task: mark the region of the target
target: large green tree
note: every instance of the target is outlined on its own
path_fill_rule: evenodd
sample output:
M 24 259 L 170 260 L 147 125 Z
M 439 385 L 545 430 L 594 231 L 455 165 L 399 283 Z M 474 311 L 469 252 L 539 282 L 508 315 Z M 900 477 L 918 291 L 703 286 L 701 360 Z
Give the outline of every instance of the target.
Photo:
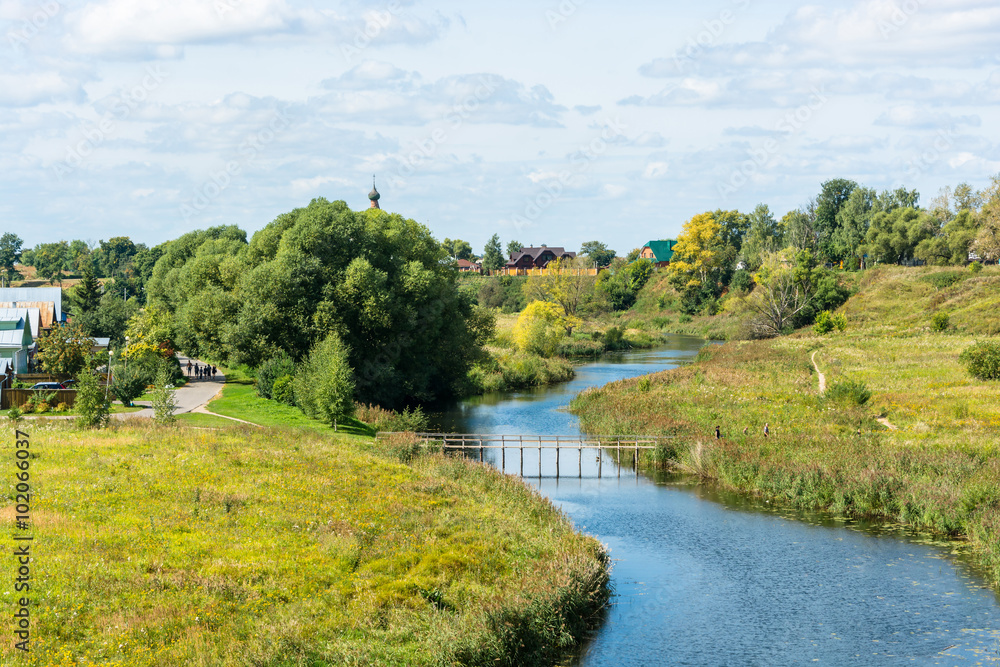
M 457 260 L 461 259 L 470 260 L 473 256 L 471 244 L 466 241 L 459 239 L 452 240 L 446 237 L 441 244 L 442 249 L 453 259 Z
M 781 227 L 774 218 L 766 204 L 760 203 L 748 217 L 749 223 L 749 229 L 741 250 L 741 254 L 750 270 L 755 270 L 763 264 L 764 257 L 780 249 L 783 234 Z
M 66 241 L 55 242 L 35 245 L 33 255 L 34 265 L 38 275 L 52 283 L 57 282 L 62 283 L 63 273 L 71 268 L 69 245 Z
M 866 237 L 864 249 L 873 260 L 884 263 L 901 263 L 912 258 L 919 244 L 926 239 L 933 238 L 939 227 L 938 219 L 928 212 L 910 208 L 898 208 L 888 212 L 880 211 L 873 216 Z
M 830 260 L 841 259 L 834 246 L 833 236 L 838 227 L 837 215 L 853 191 L 858 185 L 855 181 L 839 178 L 826 181 L 821 186 L 821 191 L 815 201 L 816 230 L 819 234 L 819 242 L 820 254 Z
M 24 242 L 15 233 L 7 232 L 0 236 L 0 271 L 5 281 L 9 284 L 11 280 L 18 279 L 22 276 L 15 269 L 15 264 L 21 259 L 21 249 Z
M 503 267 L 505 263 L 500 240 L 498 234 L 494 234 L 486 244 L 482 260 L 482 265 L 485 270 L 491 273 L 496 271 Z
M 600 267 L 607 267 L 616 256 L 616 251 L 610 248 L 604 243 L 597 241 L 590 241 L 582 244 L 580 252 L 588 257 L 590 261 Z

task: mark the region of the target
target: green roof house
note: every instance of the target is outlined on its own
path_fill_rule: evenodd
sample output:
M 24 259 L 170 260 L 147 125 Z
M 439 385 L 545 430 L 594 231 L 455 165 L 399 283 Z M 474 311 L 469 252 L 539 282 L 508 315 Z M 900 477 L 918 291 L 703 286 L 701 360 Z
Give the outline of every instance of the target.
M 0 319 L 0 359 L 8 359 L 15 373 L 26 373 L 29 351 L 33 344 L 33 338 L 30 324 L 26 322 L 24 318 L 10 319 Z
M 650 241 L 641 248 L 640 257 L 649 259 L 653 261 L 656 267 L 664 267 L 669 265 L 673 255 L 673 249 L 677 242 L 676 240 L 661 240 L 657 241 Z

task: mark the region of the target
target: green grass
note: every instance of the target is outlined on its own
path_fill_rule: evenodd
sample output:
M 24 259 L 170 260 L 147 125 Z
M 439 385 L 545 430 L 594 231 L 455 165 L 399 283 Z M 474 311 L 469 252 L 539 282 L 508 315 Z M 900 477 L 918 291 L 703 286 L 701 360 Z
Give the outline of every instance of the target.
M 846 331 L 818 337 L 809 327 L 791 336 L 767 341 L 740 341 L 704 349 L 695 365 L 648 376 L 646 392 L 639 385 L 642 379 L 631 379 L 582 393 L 571 405 L 589 432 L 675 434 L 677 439 L 645 464 L 659 463 L 707 477 L 722 485 L 800 507 L 823 508 L 846 515 L 872 517 L 969 538 L 994 582 L 1000 582 L 1000 383 L 978 380 L 968 375 L 958 356 L 972 341 L 1000 330 L 1000 273 L 995 268 L 959 281 L 925 279 L 943 270 L 887 267 L 864 273 L 860 291 L 840 309 L 850 322 Z M 852 382 L 859 400 L 838 401 L 819 396 L 817 376 L 810 361 L 813 351 L 829 388 Z M 952 326 L 947 333 L 932 333 L 929 320 L 934 312 L 948 312 Z M 875 418 L 885 417 L 897 430 L 888 429 Z M 714 426 L 722 427 L 723 440 L 714 439 Z M 859 405 L 864 389 L 871 392 L 870 400 Z M 765 422 L 771 433 L 767 439 L 762 433 Z
M 239 419 L 263 426 L 306 428 L 320 433 L 331 434 L 335 432 L 331 426 L 306 416 L 299 408 L 259 397 L 251 384 L 235 384 L 227 382 L 223 388 L 222 397 L 212 400 L 206 408 L 211 412 Z M 372 435 L 371 430 L 364 424 L 352 418 L 337 426 L 339 432 L 366 435 Z
M 427 455 L 405 465 L 374 456 L 370 439 L 298 429 L 262 429 L 240 426 L 218 431 L 119 424 L 103 431 L 83 432 L 66 427 L 31 428 L 32 535 L 31 654 L 15 651 L 12 640 L 0 643 L 0 660 L 10 665 L 169 667 L 191 665 L 275 667 L 339 665 L 552 664 L 588 630 L 608 595 L 607 558 L 596 540 L 577 534 L 568 519 L 522 482 L 464 459 Z M 4 456 L 13 461 L 14 434 L 6 427 L 2 439 Z M 3 615 L 12 618 L 14 595 L 3 597 Z
M 177 414 L 177 419 L 186 426 L 205 428 L 225 428 L 238 426 L 239 422 L 214 415 L 202 413 L 192 413 Z

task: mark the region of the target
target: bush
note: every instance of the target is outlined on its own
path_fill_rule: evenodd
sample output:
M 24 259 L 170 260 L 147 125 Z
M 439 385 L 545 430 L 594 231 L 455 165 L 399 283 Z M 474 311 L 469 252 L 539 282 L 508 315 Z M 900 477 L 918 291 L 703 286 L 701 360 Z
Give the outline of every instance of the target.
M 85 428 L 101 428 L 107 424 L 110 414 L 110 404 L 105 387 L 101 386 L 100 376 L 88 365 L 79 374 L 77 378 L 77 390 L 75 406 L 78 415 L 77 424 Z
M 282 351 L 279 354 L 263 362 L 256 370 L 256 390 L 259 396 L 269 399 L 275 398 L 273 394 L 273 388 L 277 380 L 285 376 L 293 376 L 295 371 L 294 362 L 288 352 Z
M 274 381 L 271 391 L 271 396 L 273 400 L 290 405 L 295 405 L 294 392 L 294 380 L 293 376 L 289 374 L 285 374 Z
M 298 405 L 308 416 L 318 419 L 333 426 L 340 417 L 350 416 L 354 409 L 353 396 L 355 387 L 352 369 L 349 364 L 349 350 L 337 335 L 332 333 L 315 347 L 295 372 L 293 383 L 294 395 Z
M 624 349 L 629 347 L 628 343 L 625 339 L 625 329 L 619 326 L 613 326 L 604 332 L 603 337 L 603 342 L 606 349 L 611 350 L 617 350 Z
M 693 319 L 691 315 L 687 314 L 682 314 L 678 319 L 679 323 L 689 323 L 693 321 Z
M 847 327 L 848 322 L 845 314 L 840 313 L 833 316 L 831 320 L 834 326 L 838 331 L 843 332 Z
M 975 261 L 968 265 L 968 270 L 974 275 L 979 273 L 983 270 L 983 266 L 979 261 Z
M 931 330 L 937 332 L 945 332 L 949 327 L 950 322 L 948 314 L 944 312 L 938 312 L 931 317 Z
M 152 380 L 147 370 L 139 363 L 115 368 L 112 374 L 113 380 L 111 386 L 111 390 L 122 404 L 127 407 L 132 405 L 134 400 L 144 393 L 146 387 Z
M 964 363 L 969 374 L 980 380 L 995 380 L 1000 379 L 1000 341 L 979 341 L 964 350 L 960 356 L 960 360 Z
M 835 402 L 853 405 L 864 405 L 871 399 L 871 392 L 864 383 L 851 380 L 846 380 L 837 383 L 828 389 L 825 395 L 827 399 Z
M 23 412 L 20 407 L 15 405 L 11 407 L 8 411 L 8 417 L 11 422 L 16 423 L 20 422 L 24 413 Z
M 70 410 L 70 406 L 65 402 L 60 402 L 55 406 L 55 411 L 61 413 L 67 412 Z
M 413 409 L 407 408 L 401 412 L 397 412 L 374 405 L 355 404 L 355 417 L 372 427 L 376 432 L 422 432 L 427 430 L 429 422 L 428 418 L 419 406 Z
M 829 333 L 834 330 L 835 326 L 833 322 L 833 318 L 828 310 L 822 310 L 816 317 L 815 323 L 813 325 L 814 332 L 819 335 L 824 335 Z
M 751 273 L 745 269 L 740 269 L 735 271 L 730 282 L 730 290 L 739 291 L 744 293 L 748 293 L 754 288 L 755 284 Z
M 175 411 L 177 407 L 172 375 L 168 364 L 163 363 L 157 372 L 154 383 L 155 387 L 152 393 L 152 405 L 154 412 L 154 422 L 163 425 L 172 425 L 176 420 Z
M 557 304 L 545 301 L 532 301 L 518 317 L 514 330 L 514 339 L 519 350 L 544 357 L 549 357 L 553 355 L 565 333 L 563 322 L 565 315 L 563 308 Z

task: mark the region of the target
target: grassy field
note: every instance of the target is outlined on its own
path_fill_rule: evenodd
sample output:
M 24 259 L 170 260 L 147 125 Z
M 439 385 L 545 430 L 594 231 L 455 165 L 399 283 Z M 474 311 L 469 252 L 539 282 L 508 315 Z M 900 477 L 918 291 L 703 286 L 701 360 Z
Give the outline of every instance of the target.
M 865 273 L 860 292 L 841 307 L 850 322 L 846 331 L 819 337 L 809 329 L 771 341 L 742 341 L 707 347 L 692 366 L 616 383 L 583 393 L 572 406 L 591 432 L 676 433 L 675 444 L 648 457 L 644 464 L 673 467 L 706 477 L 728 487 L 804 507 L 819 507 L 846 515 L 873 517 L 969 538 L 996 584 L 1000 579 L 1000 384 L 972 379 L 959 362 L 959 353 L 977 339 L 1000 332 L 1000 271 L 993 267 L 976 276 L 957 269 L 887 267 Z M 820 394 L 812 354 L 830 389 L 849 382 L 865 384 L 872 396 L 865 405 Z M 937 312 L 948 313 L 952 327 L 941 333 L 931 332 L 930 319 Z M 723 438 L 715 440 L 714 426 L 720 426 Z M 884 418 L 892 428 L 876 421 Z
M 28 426 L 31 436 L 32 527 L 31 654 L 16 652 L 10 639 L 0 644 L 3 664 L 156 666 L 485 665 L 551 664 L 590 627 L 608 596 L 606 556 L 597 541 L 577 534 L 564 516 L 520 481 L 464 460 L 433 455 L 417 457 L 407 465 L 384 457 L 407 448 L 373 444 L 372 439 L 306 430 L 232 426 L 217 431 L 117 423 L 108 431 L 82 432 L 56 426 Z M 7 460 L 14 462 L 14 436 L 8 428 L 2 437 Z M 13 484 L 3 513 L 13 537 Z M 4 596 L 5 627 L 12 628 L 13 596 Z

